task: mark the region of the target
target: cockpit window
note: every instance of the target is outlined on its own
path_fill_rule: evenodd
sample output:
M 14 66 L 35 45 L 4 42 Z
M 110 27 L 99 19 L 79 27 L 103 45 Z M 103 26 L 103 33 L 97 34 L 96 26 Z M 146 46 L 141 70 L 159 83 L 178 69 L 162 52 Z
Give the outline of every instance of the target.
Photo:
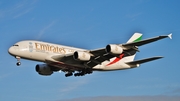
M 20 46 L 16 44 L 14 45 L 12 46 Z

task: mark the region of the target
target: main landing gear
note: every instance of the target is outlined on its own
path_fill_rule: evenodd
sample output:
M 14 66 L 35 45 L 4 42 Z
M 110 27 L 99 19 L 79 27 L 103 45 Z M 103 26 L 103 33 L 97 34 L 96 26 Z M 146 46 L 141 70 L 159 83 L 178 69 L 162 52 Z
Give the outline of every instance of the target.
M 81 71 L 75 72 L 77 73 L 70 72 L 70 71 L 65 74 L 65 77 L 68 77 L 73 75 L 73 73 L 75 77 L 79 76 L 83 76 L 87 74 L 91 74 L 93 72 L 92 69 L 88 68 L 85 69 L 84 69 Z
M 65 77 L 68 77 L 73 75 L 73 73 L 71 72 L 69 72 L 65 74 Z
M 18 56 L 14 57 L 16 58 L 18 62 L 15 64 L 18 66 L 22 65 L 21 64 L 20 59 L 22 59 Z

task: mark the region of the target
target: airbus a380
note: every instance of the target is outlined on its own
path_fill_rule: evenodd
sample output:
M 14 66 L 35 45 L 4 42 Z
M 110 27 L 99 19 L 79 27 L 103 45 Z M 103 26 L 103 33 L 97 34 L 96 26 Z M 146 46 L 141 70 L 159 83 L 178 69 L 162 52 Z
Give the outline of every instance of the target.
M 109 71 L 116 70 L 129 69 L 140 66 L 140 64 L 154 60 L 162 58 L 163 57 L 158 56 L 139 60 L 134 60 L 135 56 L 138 51 L 138 47 L 155 41 L 169 37 L 171 40 L 172 38 L 172 34 L 160 36 L 143 40 L 141 40 L 143 34 L 139 33 L 134 33 L 132 37 L 126 42 L 128 43 L 118 44 L 110 44 L 103 48 L 93 50 L 89 50 L 77 48 L 61 45 L 44 42 L 40 41 L 28 40 L 18 42 L 9 48 L 8 52 L 17 59 L 17 67 L 21 64 L 20 60 L 21 58 L 31 60 L 43 62 L 46 64 L 37 64 L 35 68 L 37 72 L 41 75 L 51 75 L 53 72 L 62 71 L 66 73 L 65 75 L 66 77 L 71 76 L 74 74 L 74 76 L 84 76 L 84 75 L 93 73 L 93 71 Z

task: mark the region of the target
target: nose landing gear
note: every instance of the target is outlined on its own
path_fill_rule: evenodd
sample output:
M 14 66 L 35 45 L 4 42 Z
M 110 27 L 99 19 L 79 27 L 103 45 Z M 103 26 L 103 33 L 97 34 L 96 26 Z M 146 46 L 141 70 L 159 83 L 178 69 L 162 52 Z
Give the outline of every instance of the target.
M 16 65 L 19 66 L 21 65 L 21 62 L 17 62 Z
M 20 59 L 22 59 L 18 56 L 14 57 L 16 58 L 18 62 L 15 64 L 18 66 L 22 65 L 21 64 Z

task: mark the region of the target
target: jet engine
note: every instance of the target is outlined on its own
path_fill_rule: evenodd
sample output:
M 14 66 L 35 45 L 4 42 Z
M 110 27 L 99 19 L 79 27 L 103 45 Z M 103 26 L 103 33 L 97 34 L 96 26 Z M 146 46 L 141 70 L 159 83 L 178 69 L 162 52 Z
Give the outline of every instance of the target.
M 114 54 L 119 54 L 123 53 L 123 48 L 117 45 L 113 44 L 110 44 L 106 46 L 106 52 Z
M 37 72 L 41 75 L 46 75 L 44 76 L 51 75 L 53 72 L 50 67 L 45 64 L 40 64 L 36 65 L 36 68 L 35 68 Z
M 76 60 L 85 61 L 89 61 L 91 57 L 91 55 L 90 54 L 86 52 L 85 52 L 78 51 L 74 52 L 74 59 Z

